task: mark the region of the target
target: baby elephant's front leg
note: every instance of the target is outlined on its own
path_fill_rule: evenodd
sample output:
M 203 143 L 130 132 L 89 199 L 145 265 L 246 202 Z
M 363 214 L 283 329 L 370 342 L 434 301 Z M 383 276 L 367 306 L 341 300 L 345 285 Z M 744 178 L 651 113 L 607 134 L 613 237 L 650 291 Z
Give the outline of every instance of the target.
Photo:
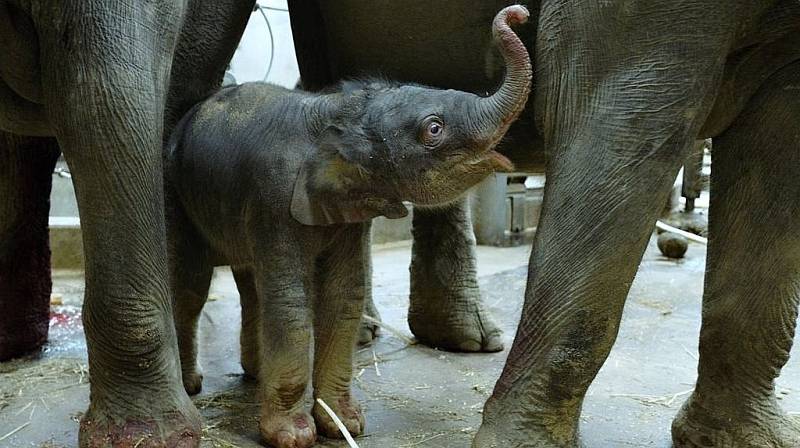
M 316 430 L 313 419 L 304 409 L 304 397 L 308 382 L 310 337 L 311 330 L 310 311 L 303 285 L 302 278 L 297 268 L 282 269 L 275 265 L 258 267 L 258 291 L 261 299 L 262 349 L 259 373 L 262 396 L 262 410 L 260 428 L 262 436 L 268 443 L 277 448 L 305 448 L 315 444 Z
M 368 246 L 356 237 L 340 245 L 335 252 L 326 258 L 316 280 L 318 294 L 315 300 L 315 351 L 313 379 L 315 398 L 320 398 L 334 410 L 352 435 L 360 435 L 364 430 L 365 422 L 360 406 L 352 396 L 351 383 L 353 372 L 353 354 L 358 335 L 365 297 L 370 291 L 370 280 L 367 276 L 369 259 Z M 343 437 L 329 415 L 315 402 L 312 412 L 320 431 L 328 437 Z

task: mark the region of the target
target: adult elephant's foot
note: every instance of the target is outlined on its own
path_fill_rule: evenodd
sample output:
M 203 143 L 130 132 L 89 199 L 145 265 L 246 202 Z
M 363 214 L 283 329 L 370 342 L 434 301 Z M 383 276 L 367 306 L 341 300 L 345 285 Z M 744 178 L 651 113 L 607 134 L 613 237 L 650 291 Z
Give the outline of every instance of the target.
M 550 435 L 540 429 L 530 428 L 507 428 L 506 425 L 494 424 L 489 425 L 483 424 L 472 443 L 472 448 L 577 448 L 581 446 L 577 441 L 570 442 L 566 444 L 555 442 Z
M 473 441 L 472 448 L 578 448 L 583 446 L 580 441 L 578 426 L 581 401 L 578 397 L 564 401 L 566 408 L 554 408 L 550 402 L 537 401 L 526 395 L 515 396 L 512 391 L 498 398 L 496 388 L 495 393 L 485 404 L 483 416 L 483 421 Z
M 432 209 L 418 207 L 414 208 L 412 259 L 410 268 L 411 280 L 410 306 L 408 319 L 411 331 L 423 344 L 447 350 L 473 352 L 495 352 L 503 349 L 502 333 L 483 307 L 477 280 L 475 242 L 466 201 L 460 201 L 445 207 Z
M 498 420 L 484 421 L 474 439 L 471 448 L 577 448 L 581 447 L 576 430 L 562 420 L 553 419 L 547 427 L 513 416 L 509 416 Z
M 32 316 L 27 319 L 15 319 L 16 316 L 7 317 L 5 314 L 0 325 L 4 327 L 0 332 L 0 362 L 4 361 L 31 353 L 42 347 L 47 340 L 49 319 L 46 313 L 44 317 L 36 316 Z M 8 327 L 15 331 L 5 331 Z M 0 301 L 4 300 L 0 297 Z
M 262 413 L 260 425 L 260 431 L 263 439 L 275 448 L 306 448 L 312 446 L 316 440 L 316 427 L 313 419 L 308 413 L 304 412 L 276 413 Z
M 0 255 L 0 362 L 38 350 L 47 340 L 49 325 L 50 291 L 51 285 L 46 220 L 41 229 L 30 229 L 31 233 L 41 232 L 41 238 L 30 238 L 20 244 L 10 245 L 16 249 Z M 4 243 L 2 232 L 0 232 L 0 247 Z
M 177 370 L 177 354 L 168 350 L 160 357 L 163 363 L 160 368 L 136 372 L 133 366 L 126 365 L 115 372 L 100 363 L 97 349 L 100 344 L 93 344 L 95 359 L 90 358 L 91 386 L 91 400 L 89 408 L 80 421 L 79 444 L 80 448 L 199 448 L 202 431 L 202 417 L 186 393 Z M 91 325 L 96 321 L 90 318 L 84 321 Z M 142 361 L 145 366 L 154 367 L 158 362 L 146 364 Z M 129 373 L 128 378 L 119 372 Z M 133 378 L 132 372 L 139 374 Z
M 497 352 L 503 350 L 502 332 L 484 308 L 477 288 L 445 291 L 429 290 L 416 291 L 416 296 L 412 296 L 408 317 L 409 327 L 418 340 L 426 345 L 450 351 L 475 352 Z
M 730 407 L 716 405 L 712 407 L 694 394 L 684 405 L 672 423 L 672 435 L 674 447 L 679 448 L 787 448 L 800 446 L 800 421 L 785 413 L 774 398 L 758 403 L 746 404 L 741 400 L 730 401 Z
M 90 408 L 81 421 L 80 426 L 79 447 L 85 448 L 195 448 L 200 446 L 202 424 L 200 416 L 196 409 L 189 402 L 187 408 L 183 412 L 177 411 L 165 414 L 162 418 L 156 419 L 151 417 L 141 418 L 103 414 Z

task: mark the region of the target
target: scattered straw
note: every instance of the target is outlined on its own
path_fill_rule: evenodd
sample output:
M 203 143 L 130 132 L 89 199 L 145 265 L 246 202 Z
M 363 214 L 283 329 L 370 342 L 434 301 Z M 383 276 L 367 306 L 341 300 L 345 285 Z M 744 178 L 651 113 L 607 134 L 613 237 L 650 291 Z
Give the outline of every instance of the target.
M 417 442 L 408 444 L 400 445 L 400 448 L 408 448 L 420 445 L 424 443 L 438 438 L 445 435 L 445 433 L 439 433 L 427 438 L 421 440 Z
M 370 324 L 378 326 L 388 331 L 403 341 L 408 345 L 416 345 L 417 341 L 406 336 L 402 331 L 363 313 L 362 319 Z
M 347 429 L 343 424 L 339 418 L 333 411 L 320 397 L 315 400 L 332 419 L 338 428 L 341 433 L 345 438 L 350 448 L 360 448 L 356 443 Z
M 611 394 L 610 397 L 615 397 L 630 398 L 639 401 L 644 404 L 649 405 L 654 405 L 652 404 L 661 405 L 670 408 L 679 397 L 692 393 L 695 389 L 690 389 L 688 390 L 679 392 L 674 394 L 670 394 L 663 396 L 654 396 L 631 394 Z
M 203 397 L 194 400 L 195 406 L 199 409 L 216 408 L 239 409 L 251 408 L 259 405 L 258 402 L 249 401 L 243 392 L 235 390 L 228 390 L 226 391 L 222 391 L 213 395 Z
M 10 437 L 25 428 L 29 425 L 31 424 L 30 420 L 29 422 L 23 424 L 14 429 L 0 438 L 0 442 Z
M 376 374 L 376 376 L 380 377 L 382 376 L 380 370 L 378 366 L 378 359 L 374 349 L 372 349 L 372 351 L 373 363 Z
M 19 415 L 20 414 L 30 407 L 33 403 L 32 401 L 25 406 L 16 412 L 15 415 Z
M 235 444 L 231 441 L 227 440 L 216 433 L 219 426 L 225 422 L 219 421 L 212 424 L 207 425 L 203 428 L 202 437 L 204 440 L 208 441 L 213 448 L 239 448 L 240 445 Z M 206 446 L 205 442 L 200 446 Z
M 682 348 L 684 352 L 696 361 L 700 360 L 699 359 L 697 355 L 689 350 L 687 347 L 682 344 L 681 343 L 681 348 Z

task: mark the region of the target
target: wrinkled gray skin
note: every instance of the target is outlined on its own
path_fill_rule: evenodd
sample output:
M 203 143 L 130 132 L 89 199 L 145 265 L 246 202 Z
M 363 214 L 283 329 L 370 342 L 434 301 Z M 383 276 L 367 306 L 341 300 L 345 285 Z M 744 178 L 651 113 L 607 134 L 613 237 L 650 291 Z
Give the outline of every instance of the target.
M 307 447 L 314 443 L 317 428 L 328 437 L 341 437 L 338 427 L 316 403 L 310 416 L 303 406 L 308 381 L 311 326 L 314 334 L 313 395 L 329 404 L 354 436 L 363 433 L 365 418 L 351 394 L 352 358 L 365 301 L 371 294 L 370 218 L 381 215 L 394 219 L 408 214 L 402 200 L 431 207 L 452 202 L 494 170 L 511 168 L 506 158 L 492 150 L 522 108 L 530 88 L 531 67 L 525 49 L 505 22 L 521 22 L 528 14 L 519 7 L 500 12 L 494 29 L 509 61 L 508 79 L 493 96 L 483 98 L 470 93 L 375 81 L 348 82 L 333 92 L 320 95 L 258 83 L 226 88 L 193 109 L 176 129 L 165 154 L 168 228 L 176 321 L 184 386 L 189 394 L 199 392 L 203 378 L 197 363 L 197 322 L 206 299 L 214 265 L 231 265 L 242 303 L 241 361 L 246 374 L 259 378 L 262 400 L 260 430 L 264 439 L 277 448 Z
M 0 329 L 0 353 L 13 356 L 42 344 L 46 330 L 49 281 L 46 223 L 48 210 L 49 178 L 59 150 L 65 155 L 72 173 L 78 200 L 86 259 L 86 291 L 83 310 L 91 377 L 91 405 L 82 418 L 79 443 L 83 447 L 124 447 L 199 446 L 200 418 L 181 385 L 178 354 L 168 291 L 161 157 L 164 134 L 191 106 L 217 88 L 248 19 L 253 1 L 209 0 L 128 2 L 107 0 L 0 0 L 0 130 L 11 135 L 0 138 L 0 197 L 5 202 L 0 208 L 0 289 L 0 309 L 17 309 L 15 313 L 0 315 L 2 328 L 16 328 L 22 319 L 41 333 L 21 340 L 3 338 Z M 5 278 L 8 256 L 21 258 L 29 268 L 23 284 Z M 32 180 L 41 178 L 42 189 L 31 184 Z M 34 158 L 26 151 L 43 151 Z
M 584 394 L 607 356 L 617 334 L 623 304 L 660 209 L 693 139 L 714 137 L 714 147 L 708 256 L 697 386 L 672 425 L 673 440 L 676 447 L 800 447 L 800 426 L 780 409 L 774 395 L 774 381 L 788 357 L 797 317 L 800 238 L 795 230 L 800 214 L 800 135 L 800 4 L 797 0 L 745 1 L 696 0 L 576 1 L 544 0 L 528 4 L 537 24 L 521 36 L 535 56 L 534 92 L 518 123 L 509 131 L 509 140 L 539 130 L 547 151 L 547 183 L 542 215 L 532 253 L 523 314 L 507 364 L 484 411 L 484 422 L 474 442 L 474 447 L 574 447 L 579 445 L 578 423 Z M 355 72 L 376 70 L 399 79 L 468 90 L 486 88 L 495 70 L 485 37 L 471 25 L 507 2 L 436 2 L 369 2 L 378 8 L 363 8 L 363 2 L 353 0 L 329 4 L 317 1 L 295 20 L 300 3 L 293 4 L 293 26 L 298 30 L 320 30 L 315 36 L 297 34 L 298 52 L 305 85 L 312 87 Z M 536 138 L 514 142 L 523 149 L 537 148 Z M 445 264 L 447 259 L 414 259 L 431 266 Z M 488 60 L 484 72 L 466 62 Z M 465 244 L 451 250 L 465 257 L 470 248 Z M 526 165 L 517 158 L 510 157 L 519 168 Z M 444 216 L 438 227 L 453 221 Z M 315 45 L 322 57 L 312 56 Z M 451 306 L 443 299 L 439 308 Z M 301 17 L 317 17 L 304 23 Z

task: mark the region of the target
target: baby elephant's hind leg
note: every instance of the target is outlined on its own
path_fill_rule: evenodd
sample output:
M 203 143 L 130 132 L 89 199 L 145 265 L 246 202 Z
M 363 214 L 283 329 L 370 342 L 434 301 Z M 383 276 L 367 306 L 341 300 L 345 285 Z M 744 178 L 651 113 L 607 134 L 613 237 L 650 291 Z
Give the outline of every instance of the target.
M 206 302 L 213 269 L 210 265 L 206 265 L 191 271 L 182 269 L 178 271 L 173 280 L 175 285 L 174 316 L 179 347 L 183 384 L 187 393 L 191 395 L 199 393 L 202 387 L 203 374 L 197 359 L 198 352 L 197 345 L 197 331 L 200 314 Z
M 170 265 L 173 299 L 173 312 L 179 348 L 183 386 L 189 395 L 200 393 L 203 376 L 197 360 L 197 331 L 199 318 L 206 301 L 214 267 L 208 262 L 204 244 L 198 237 L 179 210 L 172 210 L 168 222 L 168 233 L 171 249 Z
M 360 407 L 351 394 L 351 384 L 353 369 L 353 354 L 358 335 L 365 299 L 370 293 L 371 284 L 369 276 L 369 248 L 366 235 L 361 238 L 342 238 L 342 243 L 337 245 L 333 253 L 327 255 L 316 274 L 317 296 L 314 303 L 315 356 L 313 373 L 314 397 L 324 400 L 339 417 L 352 435 L 359 435 L 364 431 L 365 421 Z M 329 437 L 342 437 L 337 427 L 325 411 L 315 401 L 313 415 L 321 432 Z

